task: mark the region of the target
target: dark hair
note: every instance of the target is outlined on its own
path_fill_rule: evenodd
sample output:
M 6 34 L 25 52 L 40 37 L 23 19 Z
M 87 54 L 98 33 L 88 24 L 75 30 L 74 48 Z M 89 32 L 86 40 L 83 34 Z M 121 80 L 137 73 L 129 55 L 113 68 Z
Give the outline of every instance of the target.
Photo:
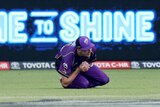
M 76 46 L 81 46 L 79 42 L 80 37 L 78 38 L 77 38 L 76 42 Z

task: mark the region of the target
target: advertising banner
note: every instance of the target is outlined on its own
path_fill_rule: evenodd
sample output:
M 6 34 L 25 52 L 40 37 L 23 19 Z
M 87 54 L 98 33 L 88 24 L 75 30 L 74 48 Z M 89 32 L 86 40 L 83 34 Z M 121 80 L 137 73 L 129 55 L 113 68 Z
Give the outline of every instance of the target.
M 0 70 L 10 70 L 10 67 L 9 62 L 7 62 L 3 61 L 5 62 L 0 62 Z
M 160 60 L 159 54 L 160 52 L 160 31 L 159 33 L 160 23 L 159 19 L 160 11 L 160 2 L 157 0 L 146 1 L 134 0 L 117 0 L 114 3 L 113 0 L 100 0 L 96 2 L 93 0 L 88 0 L 84 2 L 83 0 L 79 0 L 78 3 L 72 0 L 63 0 L 63 2 L 60 0 L 39 0 L 39 2 L 36 0 L 18 0 L 1 0 L 0 5 L 0 60 L 3 61 L 53 61 L 56 54 L 60 49 L 62 47 L 66 44 L 76 40 L 79 36 L 85 36 L 89 37 L 91 41 L 96 45 L 98 60 L 122 61 L 143 60 Z M 148 54 L 148 52 L 152 52 L 152 54 Z
M 44 70 L 47 69 L 45 70 L 50 69 L 55 69 L 55 62 L 11 62 L 11 69 L 14 70 Z
M 129 61 L 97 61 L 93 63 L 99 67 L 99 68 L 104 69 L 130 69 L 131 67 L 131 65 Z
M 137 61 L 131 61 L 131 68 L 134 69 L 139 69 L 143 66 L 141 66 L 141 62 Z
M 160 68 L 160 61 L 144 61 L 146 62 L 141 62 L 140 67 L 141 65 L 141 68 L 151 69 L 155 69 Z
M 131 68 L 134 69 L 160 69 L 160 61 L 132 61 L 131 64 Z

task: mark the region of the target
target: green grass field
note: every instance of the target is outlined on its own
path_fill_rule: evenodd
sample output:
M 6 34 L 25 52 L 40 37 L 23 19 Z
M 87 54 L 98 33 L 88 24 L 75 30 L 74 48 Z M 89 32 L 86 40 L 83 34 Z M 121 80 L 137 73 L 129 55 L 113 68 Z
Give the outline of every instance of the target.
M 110 83 L 104 86 L 94 88 L 90 89 L 63 89 L 60 84 L 59 81 L 59 75 L 56 71 L 52 70 L 42 71 L 44 70 L 31 70 L 25 71 L 19 70 L 5 71 L 0 71 L 0 102 L 24 101 L 42 100 L 57 99 L 57 100 L 62 99 L 87 100 L 115 100 L 113 99 L 136 100 L 140 99 L 143 100 L 160 100 L 160 69 L 138 70 L 134 69 L 136 70 L 109 70 L 105 71 L 108 75 L 110 78 Z

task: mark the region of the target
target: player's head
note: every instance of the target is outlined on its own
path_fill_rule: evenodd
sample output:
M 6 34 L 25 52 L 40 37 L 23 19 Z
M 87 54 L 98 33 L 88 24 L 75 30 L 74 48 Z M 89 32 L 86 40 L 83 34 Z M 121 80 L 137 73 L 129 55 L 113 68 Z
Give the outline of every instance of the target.
M 76 43 L 77 51 L 80 56 L 84 56 L 89 57 L 91 55 L 92 49 L 94 46 L 94 44 L 90 41 L 88 37 L 84 36 L 80 36 L 76 41 Z

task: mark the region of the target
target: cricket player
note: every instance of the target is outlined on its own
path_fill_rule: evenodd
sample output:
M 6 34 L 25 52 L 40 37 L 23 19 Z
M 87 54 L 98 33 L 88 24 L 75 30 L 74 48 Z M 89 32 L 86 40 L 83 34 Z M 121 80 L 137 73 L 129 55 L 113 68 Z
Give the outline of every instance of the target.
M 56 55 L 55 57 L 56 59 L 56 69 L 61 75 L 60 81 L 62 86 L 65 88 L 79 88 L 77 89 L 86 88 L 90 88 L 107 84 L 109 81 L 109 77 L 100 69 L 95 65 L 92 64 L 92 62 L 96 60 L 96 55 L 95 50 L 96 52 L 95 46 L 89 39 L 88 37 L 84 36 L 80 36 L 77 40 L 63 46 L 60 50 Z

